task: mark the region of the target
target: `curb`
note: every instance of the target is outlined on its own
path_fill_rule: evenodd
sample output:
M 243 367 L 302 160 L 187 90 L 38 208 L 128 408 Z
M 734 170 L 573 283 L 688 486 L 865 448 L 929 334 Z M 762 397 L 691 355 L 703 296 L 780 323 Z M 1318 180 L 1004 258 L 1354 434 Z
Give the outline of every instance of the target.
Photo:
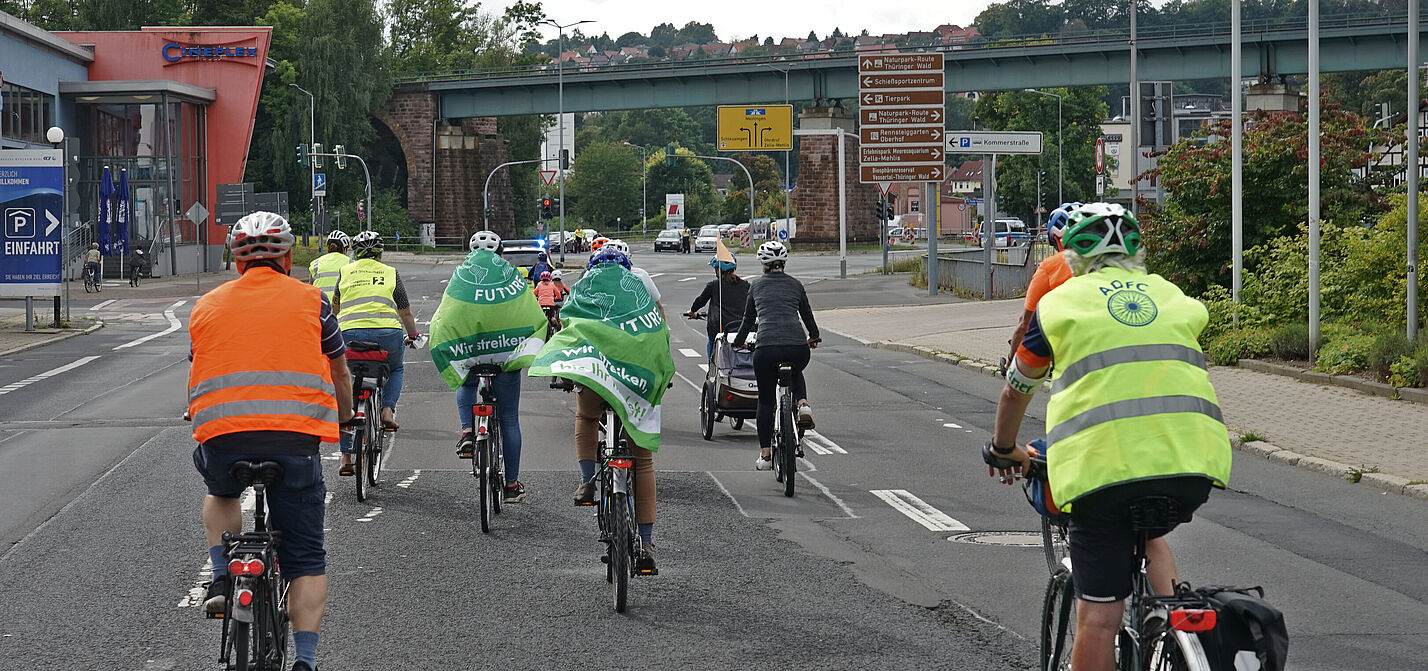
M 1352 389 L 1371 395 L 1423 404 L 1428 404 L 1428 388 L 1418 388 L 1408 387 L 1396 388 L 1391 385 L 1346 375 L 1332 375 L 1287 365 L 1251 359 L 1238 359 L 1237 363 L 1238 367 L 1258 372 L 1284 376 L 1315 384 L 1328 385 Z
M 1369 471 L 1362 467 L 1292 452 L 1263 441 L 1240 442 L 1232 438 L 1230 443 L 1236 450 L 1352 482 L 1357 478 L 1357 482 L 1384 491 L 1428 501 L 1428 484 L 1412 484 L 1410 480 L 1398 476 Z M 831 329 L 823 329 L 870 347 L 913 354 L 952 364 L 970 371 L 1000 377 L 996 366 L 953 353 L 941 352 L 926 347 L 888 341 L 870 341 Z M 1300 370 L 1293 367 L 1241 359 L 1241 367 L 1246 360 L 1256 365 L 1243 367 L 1279 375 L 1285 373 L 1269 370 L 1260 370 L 1257 366 L 1280 368 L 1297 372 L 1293 376 L 1307 382 L 1320 382 L 1340 386 L 1349 386 L 1334 379 L 1340 377 Z M 1428 400 L 1428 390 L 1407 390 L 1425 392 L 1424 398 Z M 1051 382 L 1047 381 L 1042 387 L 1049 390 Z M 1354 381 L 1369 384 L 1381 384 L 1358 380 Z M 1392 389 L 1390 385 L 1380 385 Z
M 0 351 L 0 357 L 16 354 L 63 341 L 78 336 L 90 334 L 104 326 L 104 322 L 99 321 L 87 328 L 79 331 L 69 331 L 52 338 L 27 344 L 19 347 L 4 351 Z

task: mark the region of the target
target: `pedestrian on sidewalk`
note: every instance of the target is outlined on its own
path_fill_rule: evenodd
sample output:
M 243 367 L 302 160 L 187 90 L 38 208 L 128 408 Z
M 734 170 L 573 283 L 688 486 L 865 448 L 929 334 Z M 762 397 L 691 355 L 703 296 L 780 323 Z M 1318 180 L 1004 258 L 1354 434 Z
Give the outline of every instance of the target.
M 1114 669 L 1115 641 L 1126 599 L 1133 591 L 1131 576 L 1136 535 L 1125 512 L 1131 502 L 1153 495 L 1177 500 L 1179 523 L 1188 522 L 1213 488 L 1227 486 L 1232 456 L 1226 430 L 1197 338 L 1209 319 L 1206 307 L 1160 276 L 1147 274 L 1137 220 L 1120 205 L 1091 203 L 1071 213 L 1063 235 L 1066 260 L 1074 276 L 1041 298 L 1011 368 L 998 405 L 993 438 L 982 449 L 990 472 L 1010 484 L 1029 462 L 1026 451 L 1017 443 L 1017 433 L 1031 399 L 1049 374 L 1054 390 L 1046 407 L 1048 476 L 1053 504 L 1070 515 L 1070 552 L 1078 598 L 1072 666 L 1080 671 Z M 1152 539 L 1145 548 L 1152 591 L 1172 595 L 1178 577 L 1174 558 L 1163 536 Z

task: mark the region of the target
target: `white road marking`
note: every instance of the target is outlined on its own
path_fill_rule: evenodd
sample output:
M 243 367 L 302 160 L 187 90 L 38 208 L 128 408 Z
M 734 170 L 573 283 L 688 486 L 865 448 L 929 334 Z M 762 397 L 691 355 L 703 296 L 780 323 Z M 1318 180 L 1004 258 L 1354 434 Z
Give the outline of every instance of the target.
M 948 422 L 942 424 L 943 427 L 948 428 L 964 428 L 960 425 L 955 423 Z
M 750 517 L 739 502 L 715 475 L 711 472 L 705 472 L 715 482 L 718 487 L 731 501 L 739 512 L 745 517 Z
M 702 356 L 700 353 L 693 349 L 689 348 L 682 348 L 678 351 L 686 357 L 691 358 L 701 358 Z
M 176 317 L 174 313 L 175 309 L 185 304 L 186 300 L 180 300 L 171 305 L 164 312 L 164 317 L 169 321 L 170 326 L 163 331 L 145 336 L 124 344 L 114 347 L 113 350 L 116 351 L 136 346 L 157 338 L 170 334 L 182 328 L 182 324 Z
M 810 438 L 814 440 L 805 442 L 811 445 L 818 443 L 829 452 L 826 453 L 841 454 L 847 454 L 847 451 L 823 435 L 811 429 L 805 432 L 805 438 Z
M 707 373 L 709 369 L 709 367 L 707 363 L 702 363 L 698 364 L 698 366 L 701 370 Z
M 693 389 L 697 390 L 701 389 L 700 385 L 696 384 L 688 378 L 681 374 L 676 371 L 675 375 L 690 385 Z
M 379 506 L 371 509 L 367 515 L 356 520 L 359 522 L 371 522 L 376 517 L 383 513 L 383 508 Z
M 662 273 L 656 273 L 650 274 L 650 278 L 655 278 L 660 277 L 666 274 L 661 272 Z
M 805 475 L 801 477 L 806 480 L 837 505 L 844 513 L 847 517 L 855 519 L 859 518 L 842 500 L 835 495 L 825 486 L 812 477 Z
M 101 358 L 96 355 L 82 358 L 65 365 L 10 384 L 0 388 L 0 396 L 16 391 L 29 385 L 66 372 L 82 366 L 99 358 Z
M 416 469 L 411 476 L 408 477 L 397 484 L 397 487 L 404 488 L 410 488 L 419 477 L 422 471 L 420 469 Z
M 805 445 L 817 454 L 822 455 L 829 455 L 831 452 L 817 443 L 812 441 L 806 441 Z
M 883 500 L 899 512 L 932 531 L 951 532 L 970 531 L 969 527 L 932 506 L 906 490 L 870 490 L 871 493 Z
M 93 311 L 101 309 L 115 302 L 119 299 L 110 299 L 104 301 L 89 308 L 90 311 Z
M 203 565 L 199 570 L 197 579 L 192 587 L 178 603 L 176 608 L 181 608 L 201 606 L 205 600 L 207 594 L 206 587 L 212 576 L 213 567 L 211 559 L 206 556 Z M 251 513 L 255 505 L 255 499 L 251 489 L 247 489 L 243 493 L 240 500 L 240 507 L 244 514 Z
M 693 276 L 689 277 L 685 277 L 678 280 L 678 282 L 683 282 L 692 281 L 698 279 L 697 277 L 691 277 Z

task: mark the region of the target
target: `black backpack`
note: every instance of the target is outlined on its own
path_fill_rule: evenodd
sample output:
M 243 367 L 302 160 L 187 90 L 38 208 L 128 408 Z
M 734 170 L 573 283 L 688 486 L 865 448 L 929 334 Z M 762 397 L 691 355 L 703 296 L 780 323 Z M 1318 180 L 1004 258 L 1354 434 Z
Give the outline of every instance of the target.
M 1213 668 L 1219 671 L 1281 671 L 1285 668 L 1288 649 L 1288 635 L 1282 612 L 1264 600 L 1262 587 L 1242 588 L 1216 586 L 1200 588 L 1193 590 L 1208 600 L 1218 614 L 1215 629 L 1198 634 Z

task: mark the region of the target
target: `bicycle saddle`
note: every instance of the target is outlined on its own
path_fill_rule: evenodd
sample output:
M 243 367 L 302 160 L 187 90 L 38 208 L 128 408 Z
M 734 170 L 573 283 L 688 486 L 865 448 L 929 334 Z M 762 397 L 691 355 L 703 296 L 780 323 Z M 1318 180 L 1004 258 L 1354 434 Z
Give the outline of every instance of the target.
M 1167 532 L 1181 521 L 1180 503 L 1175 499 L 1162 496 L 1150 496 L 1135 500 L 1128 505 L 1127 509 L 1132 528 L 1134 532 L 1158 533 Z
M 471 374 L 481 377 L 495 376 L 503 372 L 502 366 L 494 364 L 478 364 L 471 369 Z
M 235 480 L 245 487 L 257 484 L 268 486 L 281 481 L 284 475 L 284 469 L 280 463 L 272 461 L 261 461 L 261 462 L 241 460 L 235 462 L 230 466 L 229 473 Z

